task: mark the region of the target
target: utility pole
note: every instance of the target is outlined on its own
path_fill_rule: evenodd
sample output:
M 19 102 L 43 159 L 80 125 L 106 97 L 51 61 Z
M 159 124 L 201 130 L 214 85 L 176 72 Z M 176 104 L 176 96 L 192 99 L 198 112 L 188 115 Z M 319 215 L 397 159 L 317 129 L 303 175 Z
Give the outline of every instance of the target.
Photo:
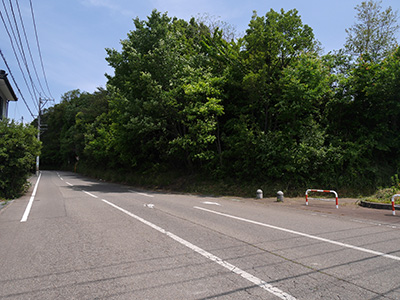
M 38 116 L 37 121 L 38 119 L 38 133 L 37 137 L 38 141 L 40 141 L 41 127 L 42 126 L 41 121 L 41 116 L 42 110 L 49 100 L 50 101 L 54 101 L 54 99 L 47 99 L 40 97 L 39 98 Z M 39 154 L 36 158 L 36 175 L 39 176 L 39 168 L 40 158 Z
M 39 98 L 39 103 L 38 120 L 38 133 L 37 137 L 38 141 L 40 141 L 40 137 L 41 123 L 41 98 Z M 36 158 L 36 176 L 39 176 L 39 161 L 40 159 L 39 154 Z

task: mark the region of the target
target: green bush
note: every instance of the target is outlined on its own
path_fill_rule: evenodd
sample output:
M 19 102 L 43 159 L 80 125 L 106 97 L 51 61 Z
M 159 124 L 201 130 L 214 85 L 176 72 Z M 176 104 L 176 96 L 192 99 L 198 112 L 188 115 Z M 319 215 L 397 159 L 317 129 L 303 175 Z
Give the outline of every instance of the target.
M 34 168 L 36 156 L 40 154 L 41 143 L 36 138 L 37 131 L 34 127 L 22 124 L 17 124 L 13 121 L 4 120 L 0 122 L 0 198 L 4 198 L 9 199 L 18 197 L 23 193 L 27 183 L 27 179 Z

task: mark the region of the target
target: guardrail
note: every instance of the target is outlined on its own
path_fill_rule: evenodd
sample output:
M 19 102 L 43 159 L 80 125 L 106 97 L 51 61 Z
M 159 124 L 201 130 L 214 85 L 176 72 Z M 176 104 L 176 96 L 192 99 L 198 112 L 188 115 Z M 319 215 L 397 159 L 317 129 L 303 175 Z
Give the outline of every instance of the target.
M 395 200 L 395 197 L 400 197 L 400 194 L 397 194 L 393 195 L 391 199 L 392 205 L 392 215 L 395 215 L 395 202 L 394 204 Z
M 308 205 L 308 200 L 311 199 L 318 199 L 316 198 L 308 198 L 308 193 L 311 192 L 331 193 L 333 193 L 335 195 L 336 205 L 337 210 L 338 208 L 338 195 L 336 191 L 331 190 L 327 190 L 311 189 L 307 189 L 305 194 L 306 198 L 306 205 Z M 332 201 L 329 199 L 323 199 L 318 198 L 319 200 Z M 398 196 L 400 196 L 399 194 Z

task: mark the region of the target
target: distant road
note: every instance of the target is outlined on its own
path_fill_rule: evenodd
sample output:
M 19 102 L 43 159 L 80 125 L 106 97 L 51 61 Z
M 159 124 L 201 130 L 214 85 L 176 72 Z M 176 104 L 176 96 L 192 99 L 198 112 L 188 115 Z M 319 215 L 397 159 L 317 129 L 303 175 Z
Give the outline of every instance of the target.
M 268 205 L 244 199 L 218 198 L 138 191 L 125 186 L 96 181 L 73 173 L 44 171 L 37 186 L 36 195 L 32 198 L 33 186 L 31 193 L 13 202 L 0 211 L 0 299 L 302 299 L 400 299 L 400 232 L 398 228 L 354 220 L 350 218 L 329 216 L 298 209 Z

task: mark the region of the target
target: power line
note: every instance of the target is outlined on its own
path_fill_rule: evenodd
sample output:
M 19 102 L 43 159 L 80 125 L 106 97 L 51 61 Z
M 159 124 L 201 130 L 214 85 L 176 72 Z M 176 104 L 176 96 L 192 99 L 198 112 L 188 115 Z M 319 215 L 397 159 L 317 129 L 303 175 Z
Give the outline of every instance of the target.
M 4 8 L 4 17 L 0 9 L 0 16 L 10 41 L 11 47 L 29 93 L 33 100 L 33 104 L 38 111 L 38 115 L 40 115 L 41 106 L 42 100 L 42 92 L 47 101 L 55 101 L 49 97 L 48 97 L 41 80 L 44 79 L 48 93 L 52 97 L 47 78 L 44 66 L 42 52 L 41 52 L 32 0 L 29 1 L 33 26 L 35 34 L 36 44 L 42 70 L 43 78 L 39 77 L 34 58 L 32 54 L 31 48 L 23 18 L 18 0 L 9 0 L 7 6 L 5 0 L 1 0 Z M 34 118 L 33 114 L 24 98 L 8 65 L 2 52 L 1 55 L 14 82 L 32 117 Z M 32 67 L 35 74 L 38 85 L 38 87 L 32 75 L 31 68 Z M 28 52 L 30 57 L 30 63 L 28 60 Z
M 30 109 L 16 81 L 11 71 L 5 58 L 0 48 L 0 54 L 7 68 L 8 72 L 10 75 L 18 91 L 26 106 L 28 110 L 32 117 L 33 119 L 34 117 L 34 115 Z
M 0 10 L 0 16 L 3 22 L 4 26 L 9 38 L 13 52 L 20 70 L 22 74 L 23 78 L 28 90 L 29 94 L 31 95 L 32 99 L 37 99 L 33 95 L 26 78 L 18 56 L 15 48 L 14 43 L 6 22 Z M 4 9 L 5 12 L 11 28 L 11 33 L 12 31 L 15 40 L 16 40 L 16 36 L 9 17 L 6 6 L 5 5 L 4 0 L 2 0 L 3 5 Z M 37 110 L 38 108 L 35 101 L 33 101 L 34 105 Z M 21 50 L 17 42 L 17 46 L 20 53 L 21 55 Z
M 33 79 L 32 78 L 28 63 L 25 53 L 24 48 L 21 37 L 17 21 L 14 11 L 13 5 L 11 0 L 9 0 L 9 2 L 11 13 L 13 17 L 16 33 L 17 31 L 18 40 L 15 38 L 18 46 L 18 42 L 19 40 L 20 50 L 21 48 L 21 53 L 20 53 L 30 80 L 30 81 L 32 88 L 34 94 L 36 100 L 37 98 L 36 92 L 38 92 L 38 90 L 34 83 Z
M 41 90 L 46 97 L 48 97 L 45 92 L 41 83 L 41 81 L 39 78 L 34 60 L 32 54 L 31 50 L 27 36 L 20 8 L 18 1 L 16 0 L 16 3 L 19 16 L 25 39 L 25 40 L 28 50 L 32 64 L 36 77 L 37 80 L 41 89 Z
M 38 35 L 35 19 L 33 7 L 32 2 L 32 0 L 30 0 L 30 4 L 31 12 L 33 23 L 35 34 L 37 45 L 39 55 L 42 69 L 44 78 L 46 85 L 48 91 L 50 96 L 54 99 L 54 98 L 51 93 L 49 87 L 46 74 L 45 71 L 42 57 Z

